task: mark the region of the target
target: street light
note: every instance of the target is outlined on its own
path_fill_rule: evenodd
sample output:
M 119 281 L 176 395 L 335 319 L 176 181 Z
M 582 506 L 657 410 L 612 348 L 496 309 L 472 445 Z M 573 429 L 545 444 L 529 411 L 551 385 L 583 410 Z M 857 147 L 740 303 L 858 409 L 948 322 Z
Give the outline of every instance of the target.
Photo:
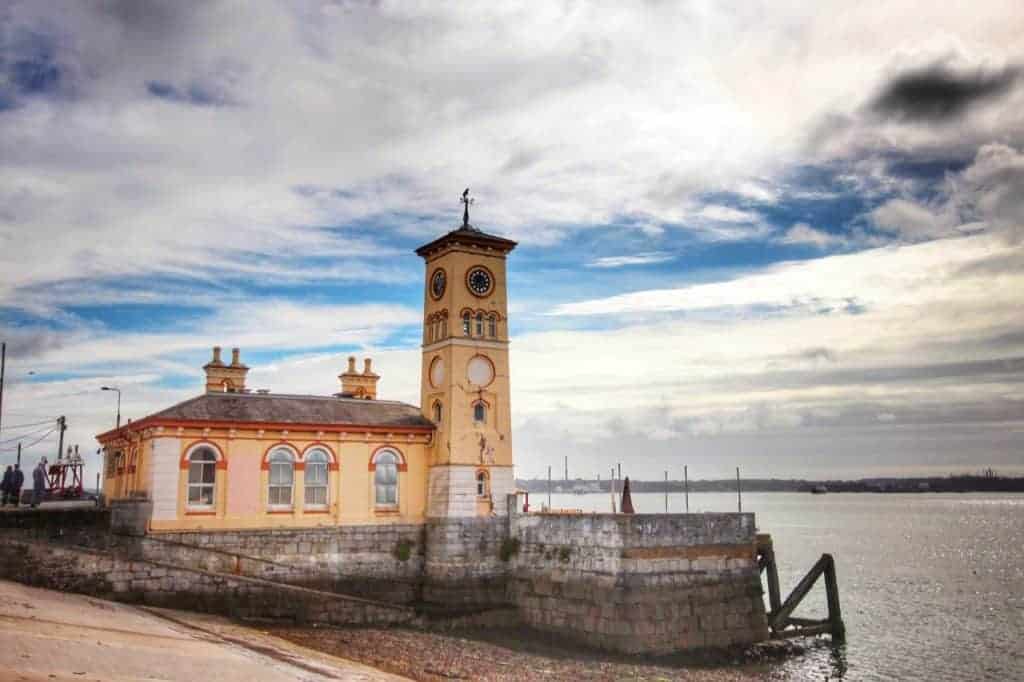
M 102 391 L 117 391 L 117 409 L 116 424 L 116 428 L 120 428 L 121 413 L 120 415 L 121 392 L 120 388 L 114 387 L 105 386 L 101 387 Z

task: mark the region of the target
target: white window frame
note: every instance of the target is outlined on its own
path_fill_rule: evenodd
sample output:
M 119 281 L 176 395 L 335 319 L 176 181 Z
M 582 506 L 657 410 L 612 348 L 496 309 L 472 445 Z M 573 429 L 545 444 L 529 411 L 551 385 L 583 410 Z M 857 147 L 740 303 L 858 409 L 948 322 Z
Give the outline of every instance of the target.
M 272 511 L 280 511 L 293 510 L 295 503 L 295 470 L 296 456 L 289 448 L 279 447 L 271 451 L 268 455 L 267 504 L 268 509 Z M 286 462 L 291 465 L 291 475 L 290 486 L 273 483 L 275 463 Z M 277 488 L 290 488 L 289 503 L 272 502 L 271 490 Z
M 395 450 L 389 448 L 378 451 L 374 456 L 374 472 L 373 481 L 374 507 L 378 509 L 397 509 L 400 501 L 400 465 L 402 461 L 401 455 Z M 394 502 L 380 502 L 378 494 L 380 485 L 393 485 L 394 489 Z M 382 472 L 382 467 L 392 466 L 394 470 L 394 480 L 393 484 L 383 483 L 378 483 L 378 478 Z M 390 458 L 393 462 L 381 462 L 385 458 Z
M 186 475 L 186 508 L 190 510 L 207 511 L 214 510 L 216 506 L 216 488 L 218 453 L 214 448 L 208 445 L 198 445 L 190 451 L 187 458 L 189 463 Z M 202 472 L 200 476 L 200 482 L 192 483 L 192 465 L 198 465 L 201 471 L 207 466 L 213 466 L 213 482 L 207 483 L 202 481 Z M 193 488 L 200 489 L 200 500 L 203 489 L 210 488 L 210 504 L 191 502 L 191 492 Z M 198 454 L 207 452 L 213 456 L 212 460 L 207 459 L 199 460 L 194 459 Z
M 304 455 L 303 480 L 303 501 L 304 509 L 313 510 L 319 510 L 328 509 L 330 502 L 330 467 L 331 459 L 329 454 L 322 448 L 317 447 L 310 450 Z M 311 464 L 315 467 L 323 466 L 324 478 L 323 483 L 313 486 L 309 485 L 309 473 L 311 469 Z M 312 503 L 308 502 L 307 492 L 312 488 L 324 490 L 324 502 Z

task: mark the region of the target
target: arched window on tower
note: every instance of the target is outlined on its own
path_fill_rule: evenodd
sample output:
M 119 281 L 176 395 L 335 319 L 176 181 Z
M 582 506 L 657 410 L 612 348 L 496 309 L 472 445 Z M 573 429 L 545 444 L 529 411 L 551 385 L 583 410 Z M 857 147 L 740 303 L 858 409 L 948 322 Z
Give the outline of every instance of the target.
M 466 336 L 470 336 L 471 330 L 471 314 L 468 310 L 462 313 L 462 322 L 463 334 Z
M 491 313 L 488 318 L 488 336 L 491 338 L 496 338 L 497 334 L 497 314 Z
M 476 475 L 477 497 L 486 497 L 490 495 L 489 478 L 487 472 L 483 470 L 479 470 Z
M 475 422 L 486 422 L 486 415 L 487 405 L 482 401 L 477 401 L 473 406 L 473 418 Z
M 440 424 L 442 420 L 443 416 L 443 406 L 441 401 L 434 401 L 432 408 L 432 415 L 434 423 Z
M 484 316 L 482 312 L 477 312 L 475 320 L 475 333 L 477 337 L 482 337 L 484 333 Z

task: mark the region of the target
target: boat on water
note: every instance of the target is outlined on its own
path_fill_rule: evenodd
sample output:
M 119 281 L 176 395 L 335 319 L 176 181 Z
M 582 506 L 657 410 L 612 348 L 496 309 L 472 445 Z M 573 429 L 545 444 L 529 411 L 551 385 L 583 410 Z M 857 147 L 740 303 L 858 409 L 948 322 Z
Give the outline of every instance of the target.
M 811 490 L 811 494 L 825 494 L 829 492 L 826 486 L 822 485 L 815 485 Z

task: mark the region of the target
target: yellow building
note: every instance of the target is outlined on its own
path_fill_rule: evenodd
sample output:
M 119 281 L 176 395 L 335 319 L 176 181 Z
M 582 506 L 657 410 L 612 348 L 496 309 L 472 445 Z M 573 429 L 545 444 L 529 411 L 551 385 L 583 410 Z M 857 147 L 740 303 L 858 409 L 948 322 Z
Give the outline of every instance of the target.
M 424 324 L 421 379 L 421 407 L 377 399 L 377 376 L 368 358 L 360 372 L 350 356 L 339 393 L 331 396 L 291 395 L 249 391 L 244 384 L 248 370 L 234 348 L 231 363 L 223 362 L 219 347 L 205 366 L 206 393 L 96 437 L 106 452 L 103 493 L 108 500 L 143 496 L 153 502 L 150 530 L 267 528 L 376 523 L 417 523 L 429 518 L 485 516 L 505 513 L 504 496 L 513 489 L 505 258 L 517 244 L 470 227 L 467 216 L 462 227 L 416 250 L 425 261 Z

